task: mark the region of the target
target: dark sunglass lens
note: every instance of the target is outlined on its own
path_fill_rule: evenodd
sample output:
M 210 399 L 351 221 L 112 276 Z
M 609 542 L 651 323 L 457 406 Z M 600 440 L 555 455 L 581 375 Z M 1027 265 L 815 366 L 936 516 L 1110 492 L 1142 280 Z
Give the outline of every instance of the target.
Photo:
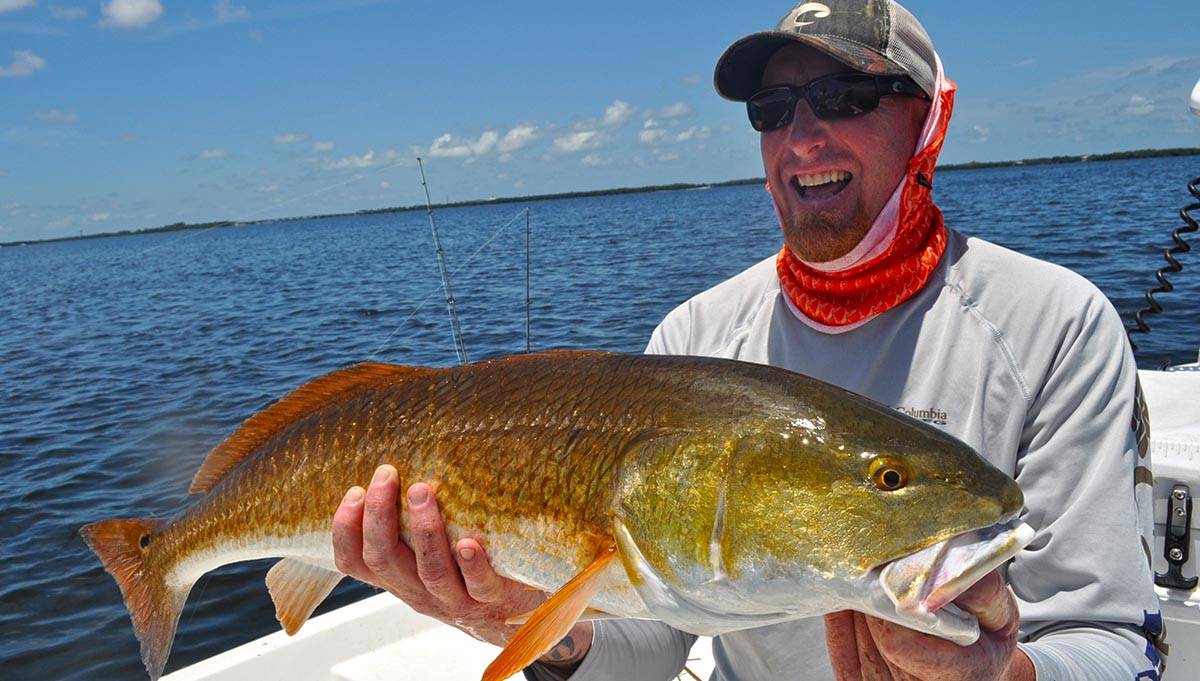
M 834 77 L 813 82 L 809 87 L 808 98 L 816 116 L 823 119 L 847 118 L 868 113 L 878 106 L 879 98 L 874 79 L 870 77 L 848 76 L 846 77 Z
M 752 126 L 756 131 L 765 132 L 777 129 L 789 125 L 796 102 L 788 88 L 772 88 L 753 95 L 747 103 L 747 109 Z

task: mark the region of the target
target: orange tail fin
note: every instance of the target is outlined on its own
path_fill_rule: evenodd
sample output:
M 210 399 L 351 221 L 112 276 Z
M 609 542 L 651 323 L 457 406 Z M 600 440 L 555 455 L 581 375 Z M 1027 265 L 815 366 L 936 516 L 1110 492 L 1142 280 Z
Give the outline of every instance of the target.
M 178 620 L 190 587 L 173 590 L 166 584 L 163 574 L 156 572 L 146 557 L 154 550 L 154 536 L 167 522 L 162 520 L 143 519 L 139 520 L 108 520 L 90 524 L 80 528 L 80 534 L 118 584 L 131 618 L 135 634 L 141 645 L 142 659 L 153 681 L 161 676 L 172 644 Z

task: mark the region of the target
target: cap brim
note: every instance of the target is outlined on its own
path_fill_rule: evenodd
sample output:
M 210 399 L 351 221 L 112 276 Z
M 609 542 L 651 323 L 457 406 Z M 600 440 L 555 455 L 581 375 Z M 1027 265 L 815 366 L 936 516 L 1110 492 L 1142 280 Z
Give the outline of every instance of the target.
M 840 38 L 817 35 L 804 35 L 775 31 L 769 31 L 749 35 L 733 43 L 718 60 L 714 75 L 714 86 L 719 95 L 733 101 L 744 102 L 762 87 L 762 74 L 769 59 L 780 48 L 793 43 L 807 44 L 821 51 L 859 71 L 876 74 L 906 74 L 906 70 L 873 50 Z

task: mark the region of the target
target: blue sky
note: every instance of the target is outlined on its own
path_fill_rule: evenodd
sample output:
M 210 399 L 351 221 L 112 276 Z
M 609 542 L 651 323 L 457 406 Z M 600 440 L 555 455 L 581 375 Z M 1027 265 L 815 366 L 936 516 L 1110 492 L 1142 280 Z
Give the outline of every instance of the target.
M 681 182 L 710 182 L 762 175 L 756 136 L 745 121 L 743 107 L 716 97 L 710 84 L 715 60 L 730 41 L 773 25 L 791 4 L 758 0 L 689 2 L 409 2 L 398 0 L 99 0 L 0 0 L 0 242 L 153 227 L 179 222 L 258 219 L 418 204 L 424 202 L 415 156 L 422 156 L 435 202 Z M 1200 145 L 1200 119 L 1188 112 L 1188 95 L 1200 75 L 1200 4 L 1183 0 L 1140 2 L 909 0 L 907 6 L 926 26 L 959 93 L 942 163 Z

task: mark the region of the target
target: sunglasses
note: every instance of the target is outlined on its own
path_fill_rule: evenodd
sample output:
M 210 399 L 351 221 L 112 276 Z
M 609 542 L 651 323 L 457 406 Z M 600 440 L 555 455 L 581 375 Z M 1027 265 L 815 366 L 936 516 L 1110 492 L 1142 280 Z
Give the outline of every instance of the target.
M 792 121 L 795 108 L 802 97 L 806 101 L 817 119 L 829 120 L 849 118 L 869 113 L 877 108 L 880 98 L 887 95 L 902 95 L 929 98 L 910 78 L 902 76 L 874 75 L 856 72 L 827 75 L 803 85 L 778 85 L 763 89 L 752 95 L 746 103 L 751 126 L 758 132 L 767 132 L 788 126 Z

